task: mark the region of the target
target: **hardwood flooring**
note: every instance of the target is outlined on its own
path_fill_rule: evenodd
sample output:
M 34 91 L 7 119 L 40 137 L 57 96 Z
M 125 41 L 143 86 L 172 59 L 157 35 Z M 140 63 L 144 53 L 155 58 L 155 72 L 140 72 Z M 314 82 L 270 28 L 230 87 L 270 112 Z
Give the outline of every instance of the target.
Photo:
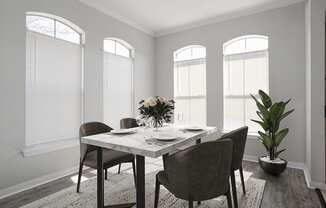
M 266 184 L 263 199 L 261 204 L 261 208 L 318 208 L 322 207 L 317 194 L 316 194 L 315 190 L 308 189 L 306 185 L 304 175 L 302 170 L 300 170 L 289 168 L 283 173 L 281 177 L 276 177 L 265 174 L 260 168 L 258 164 L 256 163 L 244 161 L 243 165 L 244 171 L 252 173 L 251 177 L 258 178 L 266 180 Z M 54 193 L 65 188 L 76 185 L 71 179 L 72 177 L 76 178 L 74 174 L 31 189 L 22 192 L 0 200 L 0 208 L 17 208 Z M 146 161 L 146 169 L 155 168 L 162 159 L 151 159 Z M 94 170 L 89 169 L 83 172 L 85 177 L 95 177 Z M 127 168 L 122 167 L 122 171 Z M 130 171 L 129 169 L 124 171 Z

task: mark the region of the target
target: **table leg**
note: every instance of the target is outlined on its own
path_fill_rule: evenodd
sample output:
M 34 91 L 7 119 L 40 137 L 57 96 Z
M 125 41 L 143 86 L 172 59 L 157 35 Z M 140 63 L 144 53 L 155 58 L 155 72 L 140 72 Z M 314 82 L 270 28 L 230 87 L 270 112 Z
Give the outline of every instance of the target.
M 136 173 L 137 178 L 136 191 L 137 196 L 136 203 L 136 207 L 139 208 L 145 208 L 145 160 L 144 156 L 136 155 L 136 167 L 137 175 Z
M 104 188 L 103 171 L 103 150 L 100 146 L 97 150 L 97 208 L 104 208 Z
M 103 149 L 100 147 L 98 147 L 97 152 L 97 208 L 129 208 L 135 205 L 135 203 L 130 203 L 114 205 L 104 206 L 104 180 L 103 161 Z

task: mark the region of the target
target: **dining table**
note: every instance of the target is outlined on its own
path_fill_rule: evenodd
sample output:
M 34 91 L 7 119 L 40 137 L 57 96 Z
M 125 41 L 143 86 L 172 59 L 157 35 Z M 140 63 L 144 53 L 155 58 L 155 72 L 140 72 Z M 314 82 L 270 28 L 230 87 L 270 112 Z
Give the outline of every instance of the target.
M 100 134 L 83 137 L 81 139 L 82 143 L 95 146 L 97 150 L 97 208 L 101 208 L 116 207 L 120 208 L 136 206 L 138 208 L 145 208 L 145 157 L 157 158 L 162 156 L 163 158 L 170 154 L 177 152 L 180 148 L 192 143 L 200 143 L 201 139 L 214 134 L 217 132 L 217 128 L 206 126 L 199 129 L 193 129 L 177 125 L 169 125 L 157 129 L 142 127 L 137 127 L 130 132 L 125 134 L 115 134 L 111 132 Z M 111 149 L 128 153 L 134 154 L 136 159 L 136 202 L 114 205 L 104 205 L 104 182 L 103 159 L 103 148 Z

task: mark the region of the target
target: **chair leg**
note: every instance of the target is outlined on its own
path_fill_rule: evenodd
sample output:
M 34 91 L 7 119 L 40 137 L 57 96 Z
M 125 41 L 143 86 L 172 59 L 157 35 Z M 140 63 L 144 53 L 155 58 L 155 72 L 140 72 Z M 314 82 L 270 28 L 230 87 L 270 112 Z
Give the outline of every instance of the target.
M 189 205 L 189 208 L 193 208 L 193 200 L 189 199 L 188 201 Z
M 105 171 L 105 180 L 108 180 L 108 172 L 106 168 Z
M 79 193 L 80 189 L 81 175 L 82 177 L 83 164 L 84 163 L 80 162 L 79 167 L 78 177 L 77 188 L 77 193 Z
M 118 174 L 120 174 L 121 170 L 121 164 L 120 162 L 118 169 Z
M 197 201 L 197 205 L 201 205 L 201 201 Z
M 244 180 L 243 171 L 242 165 L 239 169 L 241 180 L 243 192 L 245 195 L 246 193 Z
M 226 194 L 227 200 L 228 208 L 232 208 L 232 202 L 231 197 L 230 188 L 229 186 L 227 193 Z
M 134 179 L 135 187 L 136 185 L 136 171 L 135 166 L 135 162 L 133 159 L 132 164 L 133 171 Z
M 159 193 L 160 189 L 160 183 L 157 176 L 156 176 L 155 191 L 154 207 L 155 208 L 159 207 L 158 206 Z
M 238 208 L 237 192 L 236 186 L 235 175 L 233 170 L 231 170 L 231 179 L 232 191 L 234 204 L 234 208 Z

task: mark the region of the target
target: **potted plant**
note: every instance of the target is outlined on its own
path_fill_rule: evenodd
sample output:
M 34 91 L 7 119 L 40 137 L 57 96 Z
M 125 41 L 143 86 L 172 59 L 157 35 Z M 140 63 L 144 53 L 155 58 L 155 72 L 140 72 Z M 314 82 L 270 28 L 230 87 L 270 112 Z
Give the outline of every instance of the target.
M 160 96 L 153 96 L 155 97 L 150 97 L 144 100 L 142 100 L 138 103 L 140 104 L 139 111 L 142 118 L 143 119 L 147 120 L 149 124 L 153 127 L 157 129 L 157 128 L 162 126 L 164 122 L 170 122 L 173 115 L 174 105 L 174 100 L 170 100 Z
M 294 111 L 294 109 L 286 111 L 286 105 L 292 100 L 290 99 L 285 102 L 275 102 L 273 103 L 269 95 L 268 95 L 263 91 L 259 89 L 259 99 L 252 95 L 250 96 L 255 100 L 258 110 L 256 111 L 260 120 L 252 120 L 260 125 L 265 132 L 258 131 L 259 139 L 265 148 L 267 152 L 267 156 L 263 156 L 259 158 L 259 163 L 261 167 L 264 171 L 273 175 L 278 175 L 282 173 L 285 169 L 287 165 L 287 161 L 279 157 L 280 153 L 284 152 L 286 149 L 279 150 L 278 148 L 281 143 L 290 130 L 288 128 L 280 129 L 280 124 L 282 120 Z

